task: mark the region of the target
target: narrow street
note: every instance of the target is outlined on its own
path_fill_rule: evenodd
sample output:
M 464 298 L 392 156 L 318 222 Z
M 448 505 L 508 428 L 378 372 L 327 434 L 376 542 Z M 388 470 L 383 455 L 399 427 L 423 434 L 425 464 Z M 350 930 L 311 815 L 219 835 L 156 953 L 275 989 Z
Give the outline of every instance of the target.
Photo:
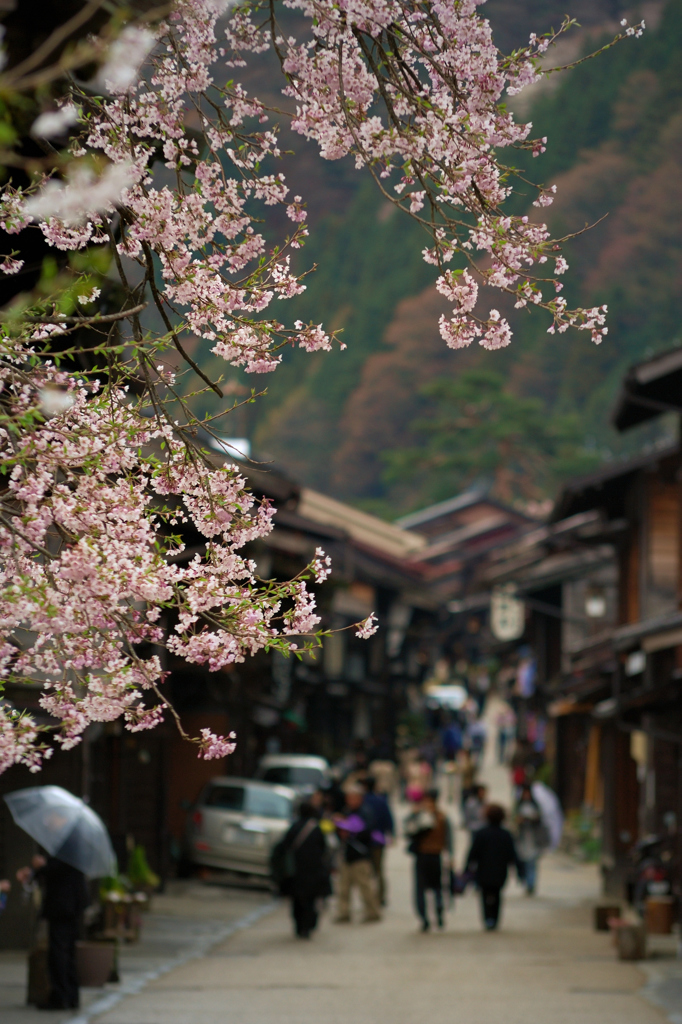
M 617 961 L 609 935 L 592 931 L 591 912 L 600 888 L 597 867 L 577 863 L 563 854 L 553 854 L 542 862 L 538 897 L 529 899 L 515 880 L 508 884 L 502 926 L 498 934 L 481 931 L 477 897 L 473 891 L 457 901 L 443 933 L 419 934 L 411 903 L 411 861 L 401 840 L 388 854 L 390 905 L 381 924 L 334 925 L 332 907 L 325 913 L 321 928 L 310 943 L 294 939 L 285 905 L 212 947 L 208 954 L 165 974 L 96 1019 L 103 1024 L 224 1024 L 225 1020 L 248 1024 L 360 1024 L 372 1022 L 450 1024 L 454 1021 L 479 1024 L 658 1024 L 667 1018 L 638 993 L 647 979 L 637 965 Z M 492 764 L 490 742 L 483 775 L 494 797 L 510 804 L 507 772 Z M 466 853 L 466 835 L 457 831 L 457 853 L 459 861 Z M 488 708 L 489 721 L 496 708 Z
M 0 0 L 0 626 L 0 1024 L 682 1024 L 682 0 L 137 0 Z
M 651 1024 L 666 1019 L 637 993 L 646 979 L 636 965 L 618 962 L 608 936 L 591 931 L 589 906 L 596 893 L 596 871 L 555 855 L 544 865 L 540 897 L 529 901 L 513 883 L 509 888 L 501 932 L 482 933 L 474 894 L 459 901 L 444 933 L 419 934 L 410 903 L 409 858 L 395 849 L 390 858 L 391 907 L 380 925 L 333 925 L 327 913 L 320 931 L 309 944 L 292 938 L 286 909 L 282 907 L 212 948 L 206 956 L 169 972 L 97 1019 L 104 1024 L 224 1024 L 225 1020 L 248 1024 L 311 1024 L 320 1020 L 333 1024 L 390 1021 L 408 1024 L 427 1018 L 433 1024 L 474 1021 L 478 1024 Z
M 333 900 L 311 942 L 293 938 L 287 905 L 274 902 L 264 888 L 175 881 L 155 899 L 154 910 L 146 919 L 140 944 L 121 947 L 121 984 L 83 991 L 82 1011 L 49 1015 L 60 1024 L 317 1024 L 414 1024 L 425 1019 L 431 1024 L 675 1024 L 681 1024 L 682 972 L 674 965 L 674 936 L 652 936 L 651 958 L 639 964 L 619 962 L 609 936 L 592 929 L 592 908 L 599 899 L 600 881 L 597 866 L 580 863 L 560 852 L 542 859 L 538 897 L 528 898 L 515 878 L 508 883 L 500 932 L 482 932 L 476 892 L 470 891 L 455 903 L 443 932 L 420 933 L 411 900 L 411 860 L 401 839 L 388 853 L 389 906 L 382 923 L 334 925 Z M 0 956 L 0 1015 L 7 1024 L 36 1024 L 47 1017 L 25 1003 L 25 953 Z M 494 763 L 493 723 L 500 706 L 493 696 L 485 713 L 490 729 L 482 777 L 488 784 L 490 798 L 511 806 L 508 772 Z M 456 852 L 459 865 L 467 853 L 467 834 L 456 831 Z M 457 815 L 452 804 L 447 809 L 456 823 Z

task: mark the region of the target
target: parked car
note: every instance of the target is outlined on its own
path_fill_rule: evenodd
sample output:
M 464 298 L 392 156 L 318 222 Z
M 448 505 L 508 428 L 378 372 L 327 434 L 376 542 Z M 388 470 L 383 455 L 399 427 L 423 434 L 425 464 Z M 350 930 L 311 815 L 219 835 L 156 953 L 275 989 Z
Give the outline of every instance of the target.
M 312 755 L 290 754 L 269 754 L 261 758 L 256 773 L 257 779 L 290 787 L 302 796 L 306 796 L 327 785 L 331 780 L 329 764 L 324 758 Z
M 205 788 L 189 816 L 186 843 L 187 859 L 190 864 L 224 869 L 269 877 L 269 865 L 271 849 L 288 829 L 293 819 L 296 794 L 291 788 L 266 782 L 230 777 L 219 777 L 212 780 Z

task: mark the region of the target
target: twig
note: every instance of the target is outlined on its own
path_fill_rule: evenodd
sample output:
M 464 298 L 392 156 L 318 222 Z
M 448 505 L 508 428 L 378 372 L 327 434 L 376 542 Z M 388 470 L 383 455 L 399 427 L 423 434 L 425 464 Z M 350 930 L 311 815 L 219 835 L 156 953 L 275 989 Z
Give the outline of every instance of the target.
M 42 554 L 51 560 L 54 556 L 45 548 L 37 544 L 33 541 L 21 530 L 15 526 L 12 522 L 7 520 L 4 515 L 0 515 L 0 522 L 9 530 L 18 536 L 28 544 L 36 551 Z
M 137 306 L 111 314 L 96 315 L 92 317 L 65 316 L 61 317 L 22 317 L 23 322 L 31 324 L 53 324 L 57 325 L 66 324 L 71 324 L 79 326 L 94 325 L 126 319 L 143 311 L 149 303 L 143 303 Z
M 103 4 L 105 0 L 90 0 L 76 15 L 53 31 L 49 37 L 27 58 L 9 71 L 4 84 L 11 84 L 11 82 L 27 72 L 39 66 L 42 61 L 74 32 L 90 20 Z
M 181 357 L 191 366 L 194 371 L 220 398 L 224 397 L 222 389 L 211 380 L 200 368 L 184 349 L 166 313 L 154 279 L 153 273 L 149 277 L 149 283 L 155 303 L 167 329 L 170 333 L 174 344 Z M 153 257 L 147 242 L 142 242 L 142 246 L 150 266 L 153 266 Z

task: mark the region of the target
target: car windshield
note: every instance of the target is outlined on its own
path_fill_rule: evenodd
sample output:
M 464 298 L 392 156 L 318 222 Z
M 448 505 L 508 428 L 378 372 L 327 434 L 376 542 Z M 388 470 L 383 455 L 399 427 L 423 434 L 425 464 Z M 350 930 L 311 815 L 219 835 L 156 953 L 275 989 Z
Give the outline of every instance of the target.
M 292 802 L 289 798 L 282 794 L 259 788 L 254 788 L 248 790 L 247 801 L 247 812 L 254 815 L 265 817 L 288 820 L 292 815 Z
M 208 806 L 234 811 L 243 811 L 245 790 L 243 786 L 216 785 L 211 787 L 204 802 Z
M 324 780 L 323 772 L 316 768 L 283 765 L 266 768 L 262 774 L 263 781 L 292 786 L 320 786 Z

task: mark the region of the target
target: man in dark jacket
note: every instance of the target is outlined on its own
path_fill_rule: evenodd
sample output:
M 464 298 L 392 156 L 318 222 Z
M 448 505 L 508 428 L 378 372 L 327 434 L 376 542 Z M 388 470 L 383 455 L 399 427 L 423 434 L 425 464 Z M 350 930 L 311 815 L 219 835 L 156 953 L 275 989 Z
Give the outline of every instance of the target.
M 363 784 L 366 791 L 362 806 L 369 811 L 369 816 L 373 818 L 373 828 L 371 836 L 371 857 L 374 870 L 377 878 L 378 896 L 381 906 L 386 906 L 387 900 L 387 889 L 384 871 L 384 855 L 386 847 L 391 841 L 395 833 L 395 826 L 393 816 L 386 795 L 376 793 L 376 779 L 370 775 L 366 779 Z
M 48 970 L 50 982 L 50 993 L 47 1003 L 38 1007 L 42 1009 L 70 1009 L 79 1007 L 79 995 L 76 965 L 76 942 L 79 936 L 82 915 L 89 901 L 85 877 L 82 872 L 55 857 L 35 856 L 31 868 L 24 868 L 17 872 L 17 877 L 23 884 L 35 877 L 43 888 L 42 916 L 47 920 L 49 940 L 48 955 Z
M 303 802 L 300 806 L 298 819 L 293 823 L 284 839 L 284 844 L 293 853 L 294 873 L 287 888 L 292 902 L 292 913 L 296 934 L 299 938 L 308 939 L 317 926 L 318 920 L 317 900 L 331 894 L 327 846 L 323 833 L 320 828 L 316 808 L 310 803 Z
M 477 887 L 481 894 L 483 917 L 486 930 L 493 930 L 497 928 L 499 918 L 501 899 L 501 891 L 507 880 L 508 866 L 514 863 L 519 879 L 524 877 L 524 867 L 518 856 L 511 833 L 501 825 L 506 816 L 504 808 L 492 803 L 486 810 L 487 825 L 475 832 L 466 863 L 466 871 L 474 870 Z

